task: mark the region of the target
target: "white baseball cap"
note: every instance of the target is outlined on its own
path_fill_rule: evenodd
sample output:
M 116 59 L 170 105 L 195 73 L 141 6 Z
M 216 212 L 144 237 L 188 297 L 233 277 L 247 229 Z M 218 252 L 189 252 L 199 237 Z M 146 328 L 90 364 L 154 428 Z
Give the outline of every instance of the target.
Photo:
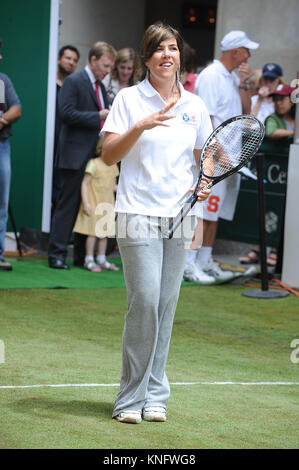
M 241 31 L 232 31 L 230 32 L 224 36 L 221 42 L 221 49 L 222 51 L 226 51 L 241 47 L 244 47 L 248 49 L 256 49 L 259 47 L 259 43 L 254 42 L 250 40 L 247 36 L 245 32 Z

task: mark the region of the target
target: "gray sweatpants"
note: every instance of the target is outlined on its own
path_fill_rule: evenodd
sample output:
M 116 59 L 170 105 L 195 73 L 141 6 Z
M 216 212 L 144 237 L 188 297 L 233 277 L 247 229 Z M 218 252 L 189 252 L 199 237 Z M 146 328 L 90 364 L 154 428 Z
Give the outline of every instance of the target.
M 170 239 L 163 238 L 163 223 L 168 223 L 168 219 L 150 218 L 146 216 L 119 213 L 117 219 L 117 240 L 122 260 L 127 290 L 128 311 L 125 320 L 122 348 L 122 371 L 120 389 L 115 402 L 113 417 L 125 410 L 135 410 L 139 411 L 148 406 L 161 406 L 166 408 L 170 393 L 170 389 L 165 370 L 174 316 L 179 294 L 188 248 L 190 244 L 196 221 L 194 216 L 189 218 L 190 224 L 189 230 L 185 229 L 183 237 Z

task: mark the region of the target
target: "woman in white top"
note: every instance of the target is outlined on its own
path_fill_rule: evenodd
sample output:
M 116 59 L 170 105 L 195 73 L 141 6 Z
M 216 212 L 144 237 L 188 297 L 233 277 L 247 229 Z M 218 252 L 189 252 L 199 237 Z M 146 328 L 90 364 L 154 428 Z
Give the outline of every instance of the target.
M 278 64 L 272 63 L 266 63 L 263 68 L 261 77 L 259 81 L 259 87 L 256 95 L 252 96 L 251 101 L 251 115 L 257 117 L 263 124 L 265 120 L 270 114 L 274 113 L 274 105 L 273 101 L 272 94 L 279 84 L 284 82 L 282 78 L 283 73 L 282 69 Z
M 123 48 L 117 52 L 117 55 L 114 68 L 111 73 L 104 78 L 102 82 L 105 87 L 109 104 L 111 106 L 117 93 L 123 88 L 135 85 L 140 80 L 142 71 L 140 62 L 139 58 L 134 49 L 130 48 Z
M 140 423 L 142 418 L 148 421 L 166 421 L 166 404 L 171 393 L 165 370 L 174 315 L 180 288 L 186 257 L 185 243 L 191 243 L 196 216 L 188 216 L 184 229 L 175 233 L 175 237 L 169 241 L 164 231 L 172 217 L 177 215 L 193 184 L 192 167 L 195 159 L 199 162 L 201 149 L 212 128 L 208 111 L 200 98 L 184 90 L 178 79 L 182 62 L 183 44 L 179 33 L 169 26 L 158 23 L 146 29 L 142 44 L 142 59 L 147 69 L 147 78 L 137 85 L 120 91 L 117 95 L 103 129 L 105 136 L 102 157 L 106 164 L 111 165 L 120 161 L 122 165 L 118 186 L 116 207 L 117 219 L 117 238 L 122 259 L 127 290 L 128 309 L 123 334 L 123 359 L 120 389 L 114 406 L 113 417 L 122 422 Z M 201 202 L 209 196 L 209 190 L 197 198 Z
M 277 63 L 266 63 L 263 68 L 261 76 L 259 80 L 259 86 L 256 94 L 251 99 L 251 114 L 264 123 L 268 116 L 275 112 L 273 97 L 273 93 L 277 86 L 284 83 L 283 76 L 282 78 L 283 73 L 282 68 Z M 259 262 L 260 254 L 260 249 L 259 245 L 253 245 L 246 255 L 239 257 L 239 262 L 242 264 L 251 264 Z M 276 251 L 268 249 L 269 255 L 267 258 L 267 262 L 268 266 L 276 266 L 277 256 Z

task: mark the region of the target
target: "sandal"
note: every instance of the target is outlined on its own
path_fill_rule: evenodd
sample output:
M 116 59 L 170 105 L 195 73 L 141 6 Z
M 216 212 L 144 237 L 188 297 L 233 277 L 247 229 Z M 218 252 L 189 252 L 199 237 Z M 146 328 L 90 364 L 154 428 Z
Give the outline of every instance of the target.
M 106 270 L 115 271 L 119 271 L 119 268 L 115 265 L 106 261 L 105 262 L 100 264 L 101 268 Z
M 259 262 L 259 253 L 253 250 L 252 249 L 248 254 L 242 257 L 239 257 L 239 262 L 242 264 L 255 264 Z
M 267 259 L 267 265 L 273 267 L 275 267 L 277 263 L 277 252 L 273 250 L 271 250 L 269 255 Z
M 95 262 L 90 260 L 89 262 L 88 260 L 88 262 L 84 264 L 84 268 L 92 272 L 100 272 L 102 271 L 101 267 L 96 264 Z

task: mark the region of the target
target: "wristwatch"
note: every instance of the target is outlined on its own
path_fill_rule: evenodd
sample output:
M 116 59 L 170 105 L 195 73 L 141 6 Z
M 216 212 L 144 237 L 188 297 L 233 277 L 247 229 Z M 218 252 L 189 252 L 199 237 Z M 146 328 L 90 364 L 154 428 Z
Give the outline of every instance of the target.
M 4 118 L 3 117 L 3 111 L 0 111 L 0 123 L 1 121 L 4 125 L 8 125 L 8 121 Z
M 239 89 L 248 90 L 249 90 L 250 86 L 247 82 L 246 84 L 242 86 L 240 84 Z

